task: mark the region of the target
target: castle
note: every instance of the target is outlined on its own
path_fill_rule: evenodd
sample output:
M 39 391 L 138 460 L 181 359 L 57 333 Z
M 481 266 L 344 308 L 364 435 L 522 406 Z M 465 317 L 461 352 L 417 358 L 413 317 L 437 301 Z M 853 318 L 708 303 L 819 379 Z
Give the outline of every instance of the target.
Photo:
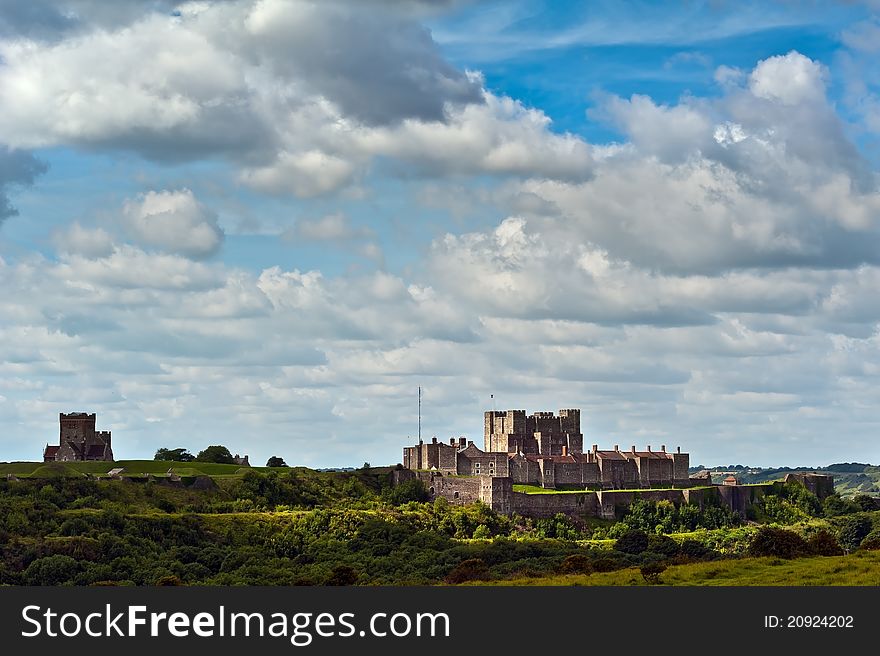
M 637 451 L 635 446 L 622 452 L 616 444 L 612 450 L 599 450 L 595 444 L 589 452 L 583 452 L 583 436 L 580 430 L 580 410 L 563 408 L 556 416 L 551 412 L 537 412 L 527 416 L 525 410 L 489 411 L 484 416 L 484 450 L 464 438 L 451 438 L 449 445 L 435 440 L 404 448 L 403 467 L 415 471 L 423 470 L 454 476 L 485 476 L 509 478 L 512 484 L 534 485 L 545 488 L 616 489 L 670 487 L 687 487 L 692 485 L 688 472 L 689 455 L 680 451 L 668 452 L 664 444 L 655 452 L 649 445 L 645 451 Z
M 74 412 L 67 414 L 61 412 L 59 416 L 60 428 L 59 446 L 46 445 L 43 456 L 43 462 L 59 461 L 63 462 L 78 461 L 114 461 L 111 445 L 111 431 L 96 431 L 96 413 L 89 414 L 82 412 Z
M 527 416 L 524 410 L 493 411 L 484 413 L 484 450 L 464 438 L 452 438 L 448 445 L 435 439 L 404 448 L 402 467 L 393 472 L 393 483 L 398 484 L 415 479 L 423 482 L 431 499 L 443 498 L 456 505 L 481 501 L 497 512 L 535 517 L 551 517 L 559 513 L 577 517 L 598 517 L 614 519 L 636 499 L 684 504 L 720 503 L 745 517 L 749 506 L 773 488 L 773 484 L 741 485 L 735 480 L 714 486 L 708 473 L 689 476 L 689 455 L 680 451 L 668 452 L 664 444 L 655 452 L 649 445 L 644 451 L 619 449 L 599 450 L 597 444 L 584 453 L 579 409 L 563 409 L 556 415 L 551 412 L 537 412 Z M 833 478 L 828 475 L 804 472 L 787 476 L 801 483 L 821 500 L 833 492 Z

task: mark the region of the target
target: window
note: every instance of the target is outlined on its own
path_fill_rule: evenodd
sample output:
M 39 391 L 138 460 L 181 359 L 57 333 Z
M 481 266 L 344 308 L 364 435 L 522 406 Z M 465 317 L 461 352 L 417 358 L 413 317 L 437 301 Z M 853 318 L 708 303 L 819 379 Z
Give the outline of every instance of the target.
M 457 491 L 455 491 L 453 495 L 454 500 L 459 498 L 459 492 Z
M 477 462 L 475 462 L 473 466 L 474 475 L 475 474 L 480 474 L 481 470 L 481 463 Z

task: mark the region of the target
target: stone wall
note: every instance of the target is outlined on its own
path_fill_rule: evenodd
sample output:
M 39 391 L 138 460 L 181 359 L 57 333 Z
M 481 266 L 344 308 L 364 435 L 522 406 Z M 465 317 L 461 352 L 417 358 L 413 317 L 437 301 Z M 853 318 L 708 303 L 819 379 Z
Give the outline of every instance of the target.
M 597 516 L 597 499 L 596 492 L 586 491 L 582 493 L 542 494 L 528 494 L 516 492 L 512 492 L 512 511 L 525 516 L 542 518 L 551 517 L 559 513 L 580 518 Z
M 833 477 L 830 475 L 805 472 L 786 474 L 784 482 L 796 481 L 800 483 L 808 490 L 817 496 L 820 501 L 834 493 L 834 488 Z

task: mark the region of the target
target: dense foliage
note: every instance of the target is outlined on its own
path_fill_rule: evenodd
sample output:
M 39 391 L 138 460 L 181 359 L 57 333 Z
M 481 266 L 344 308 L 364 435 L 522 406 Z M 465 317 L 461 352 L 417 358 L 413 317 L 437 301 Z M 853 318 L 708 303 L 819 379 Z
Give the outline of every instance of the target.
M 249 471 L 237 476 L 192 476 L 178 483 L 156 480 L 111 481 L 80 478 L 27 479 L 0 482 L 0 584 L 57 585 L 127 584 L 142 585 L 214 584 L 283 585 L 419 584 L 452 583 L 559 574 L 587 574 L 637 566 L 645 581 L 658 582 L 669 564 L 724 558 L 746 553 L 791 557 L 812 554 L 828 555 L 880 546 L 875 516 L 855 504 L 848 513 L 824 521 L 828 529 L 793 532 L 776 526 L 760 530 L 740 525 L 740 517 L 717 505 L 677 507 L 667 502 L 635 501 L 617 522 L 595 519 L 578 520 L 561 514 L 543 520 L 501 515 L 480 504 L 457 506 L 440 499 L 427 503 L 424 485 L 415 481 L 391 488 L 387 471 L 366 469 L 329 473 L 293 468 L 276 472 Z M 796 491 L 781 489 L 776 501 L 764 501 L 761 512 L 787 505 L 820 515 L 825 510 Z M 686 537 L 668 535 L 687 531 Z

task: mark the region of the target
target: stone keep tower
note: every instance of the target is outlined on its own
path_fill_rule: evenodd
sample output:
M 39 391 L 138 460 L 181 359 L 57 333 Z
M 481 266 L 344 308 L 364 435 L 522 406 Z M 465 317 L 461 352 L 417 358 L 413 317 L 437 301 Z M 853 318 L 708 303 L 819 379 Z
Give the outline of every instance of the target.
M 580 431 L 580 409 L 561 409 L 556 416 L 553 412 L 537 412 L 527 416 L 525 410 L 487 411 L 484 416 L 484 447 L 486 452 L 516 453 L 546 455 L 565 455 L 583 452 L 583 436 Z

